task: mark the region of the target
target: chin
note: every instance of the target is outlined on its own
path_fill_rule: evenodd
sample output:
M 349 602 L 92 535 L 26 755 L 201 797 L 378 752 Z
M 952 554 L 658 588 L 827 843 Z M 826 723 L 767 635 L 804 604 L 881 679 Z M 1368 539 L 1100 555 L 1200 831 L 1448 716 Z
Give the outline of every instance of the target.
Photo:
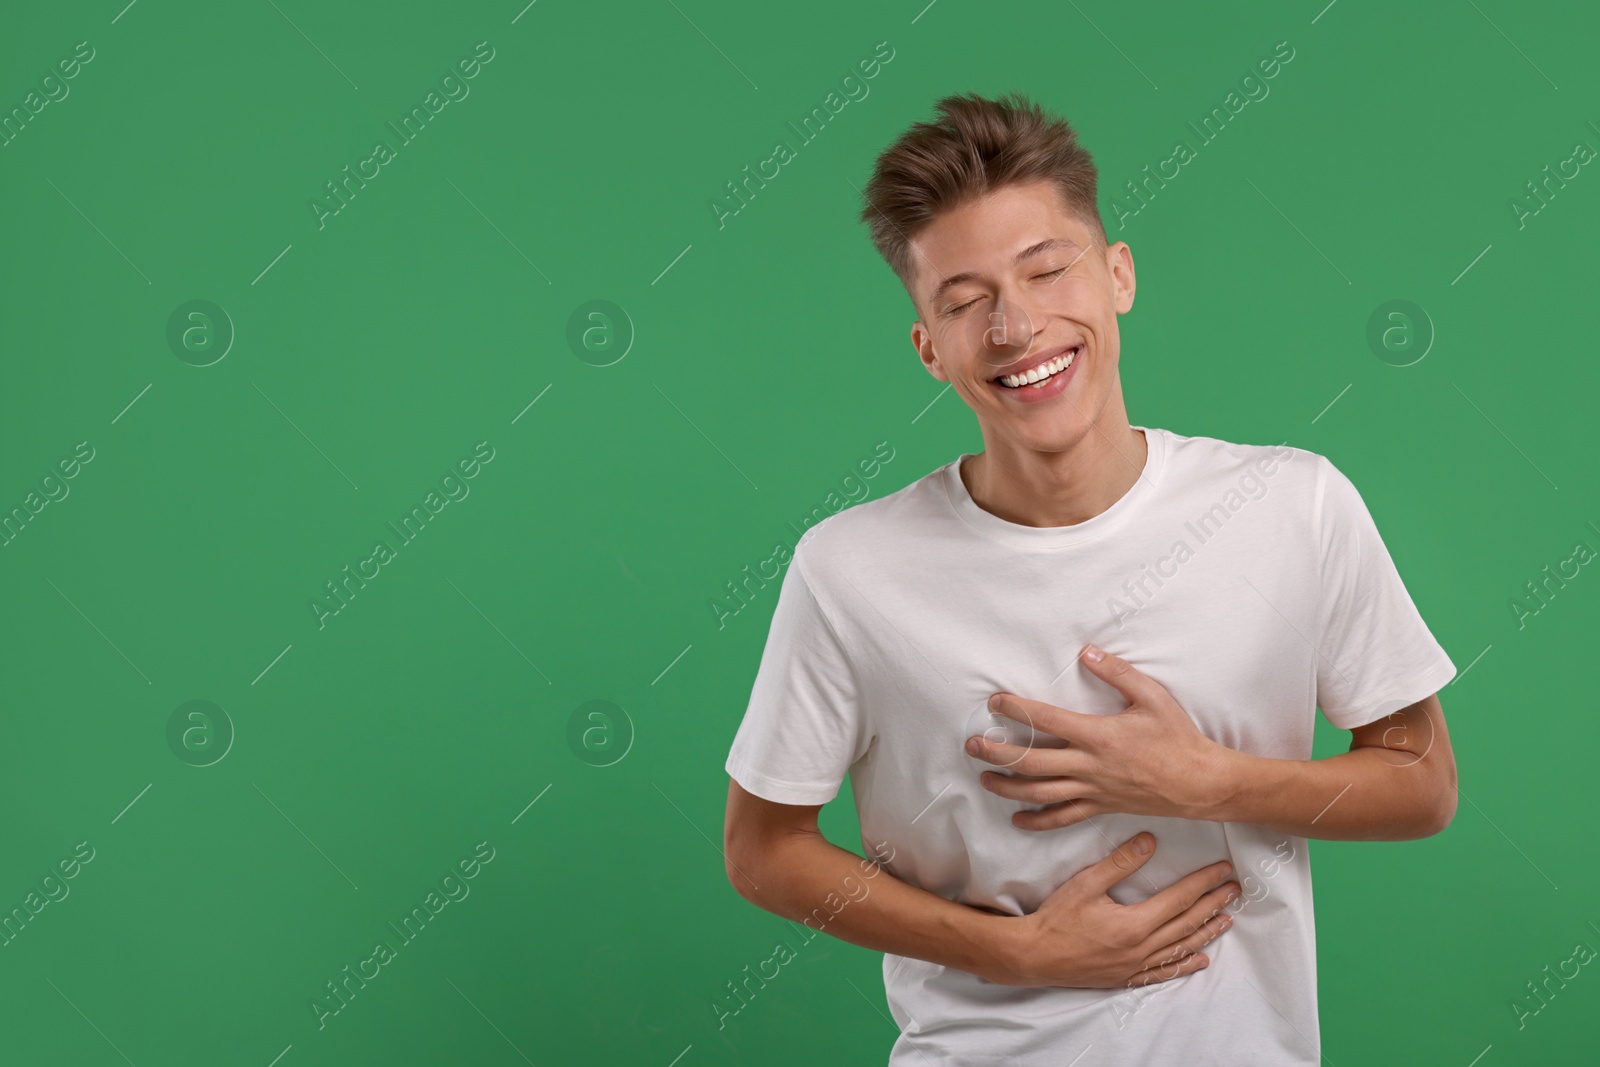
M 1074 447 L 1091 431 L 1074 414 L 1070 421 L 1053 418 L 1049 420 L 1040 419 L 1037 424 L 1019 423 L 1016 419 L 998 428 L 998 434 L 985 434 L 985 440 L 1008 440 L 1019 448 L 1038 453 L 1057 453 L 1067 451 Z

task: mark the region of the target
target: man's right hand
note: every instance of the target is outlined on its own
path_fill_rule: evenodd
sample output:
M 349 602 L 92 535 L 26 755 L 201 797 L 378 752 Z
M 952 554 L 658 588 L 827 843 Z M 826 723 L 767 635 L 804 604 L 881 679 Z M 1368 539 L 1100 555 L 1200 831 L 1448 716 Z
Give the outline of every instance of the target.
M 1162 982 L 1206 967 L 1210 959 L 1198 950 L 1230 928 L 1232 920 L 1222 909 L 1241 892 L 1238 882 L 1217 883 L 1233 872 L 1227 861 L 1199 869 L 1145 900 L 1129 906 L 1111 899 L 1108 890 L 1142 867 L 1154 853 L 1154 837 L 1146 831 L 1126 841 L 1105 858 L 1075 874 L 1047 897 L 1033 913 L 1015 918 L 1005 972 L 992 979 L 1003 985 L 1114 988 Z M 1135 845 L 1144 845 L 1150 850 L 1142 855 Z

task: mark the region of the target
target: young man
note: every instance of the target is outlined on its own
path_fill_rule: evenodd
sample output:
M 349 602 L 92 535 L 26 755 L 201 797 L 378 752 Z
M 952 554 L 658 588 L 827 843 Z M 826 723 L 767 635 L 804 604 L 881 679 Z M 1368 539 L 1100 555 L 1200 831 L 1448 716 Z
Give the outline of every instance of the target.
M 941 100 L 937 122 L 915 124 L 878 159 L 861 217 L 915 305 L 911 339 L 924 366 L 976 413 L 984 444 L 892 494 L 833 515 L 803 536 L 785 576 L 748 709 L 731 746 L 725 848 L 731 884 L 758 906 L 883 953 L 887 1001 L 900 1030 L 890 1065 L 1317 1065 L 1320 1060 L 1309 838 L 1399 841 L 1439 833 L 1455 813 L 1455 768 L 1436 692 L 1456 670 L 1419 615 L 1356 488 L 1326 457 L 1299 448 L 1246 445 L 1129 424 L 1120 383 L 1118 316 L 1132 309 L 1136 275 L 1127 244 L 1108 245 L 1096 207 L 1096 169 L 1067 124 L 1017 95 L 994 102 L 971 95 Z M 823 839 L 815 817 L 849 773 L 869 862 Z M 1316 708 L 1352 736 L 1350 752 L 1311 760 Z

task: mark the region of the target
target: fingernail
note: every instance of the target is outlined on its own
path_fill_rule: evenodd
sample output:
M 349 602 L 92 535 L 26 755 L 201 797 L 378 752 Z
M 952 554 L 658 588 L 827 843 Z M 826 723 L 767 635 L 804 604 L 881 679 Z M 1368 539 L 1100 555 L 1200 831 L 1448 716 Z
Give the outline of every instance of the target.
M 991 710 L 999 711 L 1001 704 L 1001 697 L 998 693 L 991 696 L 988 701 L 988 705 Z
M 966 750 L 970 756 L 978 756 L 980 749 L 980 742 L 975 737 L 966 743 Z
M 1153 839 L 1147 835 L 1141 835 L 1134 840 L 1134 850 L 1141 855 L 1146 855 L 1150 854 L 1153 848 Z
M 1104 656 L 1103 650 L 1092 644 L 1085 645 L 1083 657 L 1091 662 L 1099 662 Z

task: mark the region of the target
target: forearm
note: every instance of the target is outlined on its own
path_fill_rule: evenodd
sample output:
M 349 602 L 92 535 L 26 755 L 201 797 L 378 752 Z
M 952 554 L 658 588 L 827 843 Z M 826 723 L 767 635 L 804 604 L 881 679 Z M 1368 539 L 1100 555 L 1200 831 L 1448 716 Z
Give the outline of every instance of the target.
M 867 949 L 925 960 L 994 980 L 1009 968 L 1009 940 L 1013 918 L 952 901 L 900 881 L 878 865 L 830 843 L 819 831 L 790 834 L 729 859 L 729 877 L 741 896 L 766 910 Z
M 1335 840 L 1406 840 L 1429 836 L 1440 831 L 1454 813 L 1456 792 L 1453 774 L 1446 778 L 1439 767 L 1409 752 L 1363 746 L 1322 760 L 1288 760 L 1257 756 L 1225 749 L 1217 775 L 1219 800 L 1194 816 L 1212 821 L 1250 823 L 1298 836 Z

